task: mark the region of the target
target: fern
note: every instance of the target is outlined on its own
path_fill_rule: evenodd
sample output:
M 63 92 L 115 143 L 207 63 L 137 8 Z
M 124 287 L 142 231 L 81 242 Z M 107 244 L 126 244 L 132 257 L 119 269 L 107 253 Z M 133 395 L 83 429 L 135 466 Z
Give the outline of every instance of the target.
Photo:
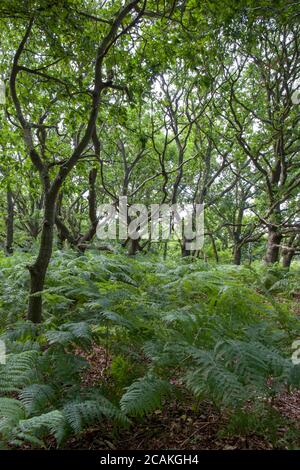
M 226 359 L 230 361 L 237 374 L 247 382 L 260 383 L 260 377 L 266 378 L 270 376 L 280 377 L 283 379 L 288 377 L 292 362 L 281 356 L 275 348 L 265 346 L 261 343 L 257 341 L 247 342 L 246 341 L 230 340 L 231 341 L 221 342 L 216 346 L 216 352 L 217 356 L 225 356 Z
M 121 255 L 101 256 L 93 252 L 80 257 L 70 252 L 57 252 L 50 267 L 45 300 L 45 322 L 39 326 L 20 320 L 22 312 L 17 308 L 13 311 L 10 322 L 7 315 L 3 316 L 1 339 L 5 341 L 8 353 L 6 364 L 0 365 L 0 429 L 2 445 L 22 446 L 25 442 L 33 447 L 49 447 L 49 436 L 53 436 L 61 447 L 69 436 L 83 432 L 91 426 L 102 426 L 108 422 L 123 426 L 161 407 L 176 389 L 177 383 L 192 393 L 197 400 L 204 398 L 232 413 L 239 413 L 245 403 L 250 406 L 265 403 L 267 397 L 288 386 L 300 387 L 299 366 L 293 366 L 289 358 L 291 341 L 300 335 L 299 321 L 289 311 L 289 303 L 280 306 L 271 292 L 280 292 L 297 287 L 299 274 L 271 273 L 274 278 L 268 290 L 260 281 L 269 271 L 261 267 L 250 269 L 244 267 L 220 266 L 212 268 L 199 259 L 194 261 L 171 259 L 166 262 L 153 258 L 124 259 Z M 93 386 L 86 386 L 84 374 L 90 363 L 81 356 L 81 348 L 91 353 L 95 342 L 104 346 L 112 357 L 105 372 L 110 378 Z M 5 308 L 12 308 L 9 298 L 10 289 L 19 288 L 21 293 L 25 283 L 24 276 L 6 260 L 8 268 L 2 274 L 3 283 L 0 287 Z M 177 381 L 173 386 L 170 382 L 175 376 Z
M 19 399 L 26 409 L 26 410 L 29 415 L 41 413 L 55 402 L 57 398 L 57 391 L 54 386 L 46 384 L 32 384 L 21 391 L 19 395 Z
M 46 337 L 51 345 L 58 344 L 62 346 L 66 346 L 75 345 L 86 348 L 91 346 L 92 340 L 92 332 L 90 326 L 85 322 L 80 322 L 76 323 L 67 323 L 61 326 L 58 331 L 56 330 L 51 331 L 51 330 L 46 333 Z
M 13 432 L 18 434 L 19 439 L 22 436 L 19 432 L 23 433 L 23 437 L 30 436 L 36 437 L 41 440 L 43 437 L 47 437 L 49 435 L 53 435 L 57 441 L 58 445 L 60 445 L 66 437 L 67 435 L 66 421 L 62 412 L 58 410 L 54 410 L 47 413 L 27 419 L 19 421 L 18 428 Z
M 63 416 L 65 417 L 66 421 L 72 429 L 74 433 L 79 433 L 83 430 L 85 426 L 93 424 L 101 419 L 102 415 L 100 408 L 97 406 L 97 402 L 93 401 L 86 401 L 84 402 L 73 402 L 67 404 L 63 409 Z
M 15 392 L 21 390 L 25 386 L 35 381 L 38 375 L 37 368 L 37 363 L 38 355 L 37 351 L 26 351 L 21 353 L 8 355 L 6 364 L 0 365 L 0 394 Z
M 10 398 L 4 397 L 0 397 L 0 432 L 2 439 L 5 437 L 7 438 L 10 434 L 11 429 L 13 429 L 17 425 L 19 421 L 25 418 L 25 410 L 21 403 L 17 400 Z
M 235 407 L 245 401 L 248 397 L 247 391 L 236 375 L 221 364 L 216 361 L 212 353 L 199 351 L 197 357 L 197 363 L 201 366 L 193 370 L 189 370 L 184 377 L 184 380 L 187 386 L 196 396 L 201 397 L 204 395 L 211 397 L 216 404 L 220 404 L 229 405 Z
M 142 416 L 160 407 L 164 398 L 170 395 L 172 388 L 171 384 L 168 382 L 155 377 L 147 376 L 139 379 L 128 387 L 127 386 L 126 392 L 122 397 L 120 403 L 121 409 L 127 414 L 131 416 Z
M 75 433 L 79 433 L 89 426 L 100 421 L 104 417 L 112 419 L 123 424 L 127 424 L 128 420 L 124 414 L 108 400 L 103 397 L 98 397 L 98 400 L 89 400 L 77 402 L 69 402 L 63 409 L 63 414 L 65 417 L 67 422 Z

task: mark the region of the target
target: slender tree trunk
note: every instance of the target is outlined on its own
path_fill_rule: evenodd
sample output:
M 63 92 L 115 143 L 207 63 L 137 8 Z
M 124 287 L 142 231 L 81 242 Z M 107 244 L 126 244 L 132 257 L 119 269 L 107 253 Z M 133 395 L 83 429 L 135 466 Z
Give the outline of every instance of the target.
M 67 240 L 70 244 L 72 246 L 82 252 L 84 252 L 88 246 L 87 243 L 91 241 L 95 235 L 97 230 L 98 221 L 97 214 L 97 199 L 96 188 L 97 168 L 93 168 L 89 174 L 89 194 L 88 198 L 89 204 L 89 215 L 90 227 L 84 235 L 79 235 L 75 238 L 69 229 L 62 220 L 61 208 L 62 206 L 62 193 L 59 195 L 55 217 L 55 223 L 57 228 L 58 236 L 60 240 L 60 246 L 62 247 L 65 240 Z
M 50 259 L 52 254 L 53 240 L 54 226 L 56 206 L 56 202 L 55 197 L 46 195 L 45 199 L 44 218 L 39 251 L 37 258 L 34 264 L 28 267 L 30 274 L 30 292 L 28 308 L 28 319 L 35 323 L 40 323 L 42 319 L 42 295 L 35 295 L 44 289 L 45 278 Z
M 282 263 L 283 267 L 289 269 L 293 258 L 295 253 L 295 250 L 293 249 L 289 249 L 291 250 L 283 250 L 282 254 L 283 258 L 282 259 Z
M 186 240 L 184 239 L 181 245 L 181 251 L 182 257 L 192 256 L 191 255 L 191 250 L 187 249 L 185 244 L 186 242 Z
M 249 265 L 253 264 L 252 263 L 252 246 L 250 241 L 248 248 L 248 253 Z
M 189 250 L 186 250 L 184 246 L 181 246 L 181 251 L 182 257 L 186 257 L 191 255 L 190 254 Z
M 297 236 L 298 235 L 294 234 L 289 238 L 287 245 L 282 249 L 282 263 L 283 267 L 289 269 L 291 264 L 292 260 L 296 253 Z M 294 244 L 295 242 L 296 240 L 296 244 Z
M 98 222 L 97 211 L 97 202 L 96 185 L 96 181 L 98 172 L 97 168 L 91 168 L 89 175 L 89 194 L 88 198 L 89 204 L 89 213 L 90 227 L 86 234 L 81 237 L 78 242 L 78 247 L 83 253 L 87 247 L 86 243 L 91 241 L 94 237 L 96 233 L 97 229 Z
M 265 258 L 265 262 L 268 264 L 273 264 L 279 261 L 279 255 L 280 245 L 282 238 L 282 233 L 278 232 L 276 228 L 271 226 L 268 231 L 268 237 L 266 253 Z
M 56 199 L 63 183 L 71 171 L 75 167 L 89 143 L 95 128 L 99 111 L 101 94 L 104 89 L 114 85 L 111 81 L 103 83 L 103 62 L 109 51 L 121 35 L 137 24 L 145 12 L 143 7 L 122 31 L 118 31 L 123 22 L 138 5 L 139 0 L 132 0 L 126 3 L 112 19 L 110 27 L 97 48 L 94 69 L 94 85 L 92 95 L 91 107 L 85 130 L 82 137 L 76 145 L 69 159 L 61 165 L 51 184 L 49 172 L 49 166 L 44 160 L 44 150 L 46 142 L 46 131 L 41 137 L 40 146 L 41 154 L 37 149 L 32 131 L 32 127 L 23 112 L 17 89 L 17 76 L 20 71 L 19 62 L 21 56 L 31 35 L 35 17 L 31 16 L 29 23 L 13 58 L 9 83 L 11 94 L 18 120 L 23 130 L 24 143 L 28 149 L 30 158 L 33 164 L 38 171 L 45 190 L 44 217 L 39 253 L 35 263 L 29 267 L 31 280 L 28 313 L 28 319 L 38 323 L 42 320 L 42 296 L 38 293 L 43 290 L 46 274 L 52 251 L 54 224 L 56 208 Z
M 168 242 L 167 239 L 164 243 L 163 258 L 165 261 L 167 258 L 168 246 Z
M 213 234 L 209 234 L 211 241 L 213 250 L 216 263 L 220 262 L 219 261 L 219 257 L 218 253 L 217 248 Z
M 240 265 L 241 263 L 242 247 L 242 242 L 241 244 L 242 238 L 241 236 L 242 232 L 242 225 L 244 213 L 245 200 L 245 196 L 243 192 L 243 195 L 244 199 L 240 202 L 240 206 L 238 209 L 237 214 L 235 217 L 235 221 L 236 225 L 233 230 L 234 250 L 233 249 L 234 259 L 234 264 L 236 265 Z
M 5 250 L 7 255 L 11 255 L 13 252 L 14 227 L 14 205 L 13 196 L 11 191 L 8 187 L 7 194 L 7 208 L 6 229 L 6 243 Z
M 139 239 L 136 240 L 134 239 L 129 238 L 128 243 L 128 255 L 130 256 L 134 256 L 140 250 Z
M 64 232 L 63 227 L 60 226 L 59 222 L 61 219 L 61 210 L 63 195 L 63 194 L 62 190 L 59 194 L 57 202 L 56 207 L 55 221 L 57 229 L 57 235 L 58 239 L 57 241 L 57 245 L 59 249 L 63 249 L 64 243 L 67 238 Z
M 241 246 L 240 244 L 236 244 L 234 247 L 234 264 L 236 265 L 240 265 L 241 263 L 241 254 L 242 254 L 241 250 Z

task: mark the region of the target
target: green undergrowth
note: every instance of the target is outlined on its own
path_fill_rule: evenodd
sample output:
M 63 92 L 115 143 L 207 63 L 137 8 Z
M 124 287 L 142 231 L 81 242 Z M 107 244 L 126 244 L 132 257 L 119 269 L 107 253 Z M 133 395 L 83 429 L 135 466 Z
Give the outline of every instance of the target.
M 12 257 L 0 259 L 1 337 L 7 348 L 6 364 L 0 364 L 0 430 L 2 447 L 48 447 L 54 443 L 62 448 L 67 439 L 93 426 L 109 422 L 119 431 L 166 404 L 171 398 L 183 399 L 185 392 L 191 393 L 196 403 L 207 399 L 219 410 L 231 416 L 225 432 L 239 435 L 254 432 L 268 437 L 274 446 L 295 447 L 295 433 L 284 444 L 276 438 L 276 429 L 280 424 L 281 417 L 275 418 L 269 404 L 281 391 L 297 389 L 300 385 L 300 369 L 291 360 L 293 341 L 300 338 L 300 324 L 292 308 L 300 278 L 300 270 L 296 267 L 288 272 L 277 267 L 267 268 L 259 264 L 252 267 L 223 265 L 212 267 L 200 260 L 176 258 L 165 261 L 153 256 L 129 258 L 121 254 L 100 255 L 94 251 L 83 254 L 56 251 L 51 262 L 44 294 L 44 317 L 42 325 L 34 325 L 25 320 L 28 285 L 27 267 L 32 255 L 17 253 Z M 78 351 L 83 350 L 90 352 L 96 344 L 103 346 L 112 359 L 107 374 L 108 379 L 87 387 L 83 385 L 83 378 L 90 365 Z

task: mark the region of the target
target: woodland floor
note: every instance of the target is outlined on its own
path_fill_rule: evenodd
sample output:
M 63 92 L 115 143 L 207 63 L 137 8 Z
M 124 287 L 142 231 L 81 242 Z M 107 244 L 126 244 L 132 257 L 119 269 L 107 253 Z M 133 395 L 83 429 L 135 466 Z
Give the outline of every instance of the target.
M 245 437 L 220 437 L 220 432 L 226 423 L 227 418 L 225 414 L 218 413 L 209 402 L 202 402 L 196 411 L 187 398 L 185 404 L 174 401 L 166 404 L 163 410 L 158 410 L 140 422 L 136 420 L 131 428 L 127 430 L 123 430 L 118 434 L 112 426 L 107 423 L 100 427 L 93 428 L 77 437 L 70 439 L 65 447 L 67 449 L 113 450 L 157 450 L 161 449 L 192 450 L 241 450 L 245 449 L 266 450 L 274 449 L 272 443 L 258 435 L 252 434 Z M 104 349 L 100 347 L 95 347 L 92 353 L 87 355 L 81 351 L 77 351 L 87 359 L 91 367 L 84 377 L 85 386 L 93 385 L 101 380 L 110 380 L 106 376 L 106 370 L 110 360 Z M 273 402 L 273 407 L 292 422 L 299 428 L 300 405 L 300 390 L 290 393 L 281 393 Z M 277 438 L 283 437 L 288 430 L 287 426 L 277 429 Z
M 254 426 L 261 431 L 256 432 L 230 430 L 230 413 L 225 411 L 220 412 L 210 401 L 195 402 L 195 396 L 190 395 L 174 377 L 172 381 L 177 384 L 178 398 L 163 402 L 163 407 L 141 418 L 131 418 L 132 424 L 127 428 L 118 428 L 110 421 L 105 419 L 81 433 L 69 438 L 62 448 L 74 450 L 185 450 L 249 450 L 300 449 L 300 390 L 281 392 L 267 402 L 282 418 L 277 421 L 267 420 L 263 426 Z M 90 388 L 102 385 L 108 390 L 118 388 L 118 382 L 114 380 L 112 372 L 114 355 L 106 339 L 102 338 L 101 347 L 95 341 L 88 353 L 80 348 L 75 349 L 75 353 L 85 359 L 90 366 L 81 376 L 80 386 Z M 293 293 L 293 300 L 283 295 L 276 295 L 276 301 L 285 306 L 296 316 L 300 316 L 300 293 L 297 286 Z M 53 436 L 46 440 L 46 448 L 53 449 L 58 446 Z M 245 414 L 251 417 L 253 413 L 250 404 L 246 403 Z M 259 424 L 263 419 L 259 409 L 257 419 Z M 266 404 L 265 399 L 262 395 L 257 401 Z M 30 449 L 32 445 L 25 443 L 22 449 Z M 123 382 L 121 382 L 121 395 L 124 391 Z M 274 381 L 270 380 L 270 388 Z M 118 390 L 115 394 L 118 400 Z

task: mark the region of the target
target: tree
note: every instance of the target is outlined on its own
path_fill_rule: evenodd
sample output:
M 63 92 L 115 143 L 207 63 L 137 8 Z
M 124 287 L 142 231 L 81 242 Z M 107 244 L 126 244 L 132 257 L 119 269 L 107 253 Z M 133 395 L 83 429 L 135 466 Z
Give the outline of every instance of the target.
M 244 153 L 250 160 L 253 167 L 261 177 L 260 188 L 268 203 L 267 208 L 264 202 L 256 214 L 260 221 L 267 229 L 268 237 L 265 260 L 269 265 L 278 261 L 280 246 L 285 230 L 289 225 L 294 214 L 288 214 L 285 205 L 289 204 L 297 194 L 300 181 L 298 134 L 295 128 L 299 118 L 299 111 L 294 105 L 291 98 L 300 73 L 299 60 L 299 24 L 259 20 L 253 24 L 253 32 L 246 41 L 235 42 L 235 50 L 236 58 L 229 64 L 224 63 L 224 72 L 228 79 L 230 85 L 225 95 L 229 110 L 224 116 L 230 123 L 235 132 L 237 141 Z M 253 34 L 260 39 L 254 42 Z
M 44 193 L 44 216 L 39 253 L 34 264 L 29 267 L 31 282 L 28 312 L 28 319 L 34 322 L 40 322 L 42 317 L 42 292 L 48 265 L 51 257 L 52 249 L 57 197 L 64 182 L 69 174 L 79 161 L 91 139 L 96 123 L 99 110 L 101 96 L 104 91 L 115 86 L 112 80 L 104 81 L 104 73 L 105 59 L 116 42 L 141 20 L 145 5 L 144 1 L 142 9 L 136 14 L 135 8 L 140 2 L 136 0 L 127 3 L 112 15 L 110 11 L 111 19 L 99 21 L 102 26 L 102 37 L 96 51 L 94 70 L 94 82 L 92 90 L 86 93 L 90 96 L 90 104 L 86 122 L 83 123 L 82 135 L 72 149 L 70 156 L 60 161 L 54 160 L 51 164 L 47 158 L 47 139 L 50 129 L 45 123 L 51 111 L 52 106 L 57 102 L 58 96 L 53 97 L 53 90 L 51 86 L 47 110 L 39 117 L 38 122 L 34 124 L 34 113 L 30 122 L 22 106 L 22 100 L 17 86 L 20 73 L 39 78 L 43 81 L 52 82 L 66 87 L 68 93 L 68 84 L 56 76 L 52 76 L 48 72 L 52 65 L 57 64 L 58 59 L 54 57 L 51 65 L 34 63 L 34 58 L 25 59 L 26 65 L 21 65 L 21 57 L 28 56 L 26 49 L 30 40 L 34 33 L 34 27 L 48 38 L 48 32 L 44 24 L 45 17 L 39 13 L 39 9 L 32 13 L 24 34 L 15 53 L 10 78 L 10 91 L 17 118 L 22 129 L 25 143 L 32 163 L 39 173 Z M 62 49 L 60 60 L 64 60 L 70 51 Z M 60 167 L 53 176 L 53 168 L 56 166 Z M 61 26 L 59 23 L 58 32 L 62 35 Z M 38 139 L 39 152 L 36 147 L 36 139 Z M 128 23 L 123 28 L 123 22 Z M 72 35 L 76 34 L 73 28 Z M 75 66 L 76 75 L 78 70 Z M 86 18 L 85 23 L 90 19 Z M 76 20 L 76 15 L 72 20 Z

